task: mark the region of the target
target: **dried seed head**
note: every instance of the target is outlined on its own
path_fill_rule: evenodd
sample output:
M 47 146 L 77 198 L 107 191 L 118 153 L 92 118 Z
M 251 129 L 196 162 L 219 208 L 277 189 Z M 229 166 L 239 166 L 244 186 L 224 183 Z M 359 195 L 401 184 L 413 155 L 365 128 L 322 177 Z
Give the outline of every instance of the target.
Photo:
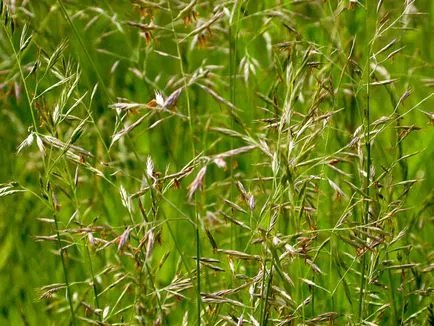
M 182 91 L 182 87 L 177 89 L 169 95 L 167 99 L 165 100 L 163 105 L 162 106 L 163 109 L 171 109 L 175 106 L 176 102 L 180 95 Z
M 91 245 L 94 246 L 96 245 L 96 241 L 91 231 L 90 233 L 89 231 L 88 236 L 88 240 Z
M 30 147 L 33 142 L 34 136 L 33 132 L 31 132 L 24 141 L 21 142 L 17 149 L 17 153 L 18 153 L 23 149 L 26 147 Z
M 127 126 L 123 129 L 112 136 L 112 145 L 122 137 L 129 133 L 138 126 L 139 126 L 146 117 L 147 116 L 142 116 L 133 123 Z
M 178 189 L 180 189 L 181 185 L 178 179 L 176 178 L 174 178 L 173 181 L 173 188 Z
M 273 154 L 272 161 L 271 165 L 273 174 L 277 174 L 280 167 L 279 161 L 278 159 L 277 152 L 276 152 Z
M 232 273 L 233 274 L 235 274 L 235 268 L 234 263 L 232 257 L 229 256 L 228 259 L 229 266 Z
M 206 46 L 208 38 L 207 39 L 207 35 L 205 32 L 197 35 L 197 43 L 199 48 L 204 49 Z
M 60 210 L 60 206 L 59 204 L 57 195 L 55 191 L 53 189 L 52 194 L 52 198 L 53 206 L 55 210 L 55 211 L 59 211 Z
M 51 299 L 55 293 L 55 292 L 59 290 L 59 288 L 51 288 L 43 292 L 41 289 L 41 294 L 40 294 L 38 299 L 41 300 Z M 38 290 L 37 292 L 39 292 Z
M 249 195 L 248 204 L 251 211 L 253 211 L 256 206 L 256 204 L 254 196 L 250 193 L 247 195 Z
M 189 321 L 188 316 L 188 310 L 186 310 L 183 317 L 182 326 L 187 326 L 188 324 L 188 319 Z
M 430 119 L 431 124 L 434 125 L 434 113 L 430 112 L 421 111 Z
M 55 148 L 62 150 L 67 151 L 66 154 L 69 155 L 82 155 L 88 157 L 93 157 L 93 154 L 86 150 L 78 146 L 64 143 L 64 142 L 54 137 L 47 135 L 41 135 L 41 140 L 42 138 L 43 143 L 47 144 Z
M 253 326 L 260 326 L 260 324 L 252 315 L 248 315 L 250 316 L 250 320 L 251 320 Z
M 146 171 L 149 178 L 153 178 L 154 166 L 151 156 L 148 156 L 147 160 Z
M 188 198 L 189 196 L 189 200 L 191 200 L 193 196 L 196 192 L 203 184 L 203 182 L 207 167 L 205 166 L 201 168 L 196 177 L 193 181 L 188 187 L 189 191 Z
M 147 45 L 149 45 L 151 43 L 152 37 L 152 33 L 149 31 L 143 31 L 142 33 L 141 31 L 139 35 L 145 39 Z
M 53 122 L 56 125 L 59 120 L 60 114 L 60 108 L 58 104 L 56 104 L 54 108 L 52 116 Z
M 123 250 L 127 243 L 128 242 L 131 229 L 129 226 L 127 228 L 122 234 L 119 239 L 118 252 Z
M 194 20 L 195 21 L 196 21 L 199 15 L 197 11 L 193 9 L 189 13 L 184 16 L 183 20 L 185 25 L 187 26 L 192 24 Z
M 135 3 L 134 5 L 136 9 L 136 10 L 142 18 L 147 18 L 148 16 L 150 20 L 153 21 L 154 19 L 153 12 L 151 8 L 145 7 L 140 4 Z
M 328 181 L 331 187 L 335 190 L 337 199 L 341 198 L 347 199 L 347 196 L 339 186 L 334 182 L 330 179 L 328 179 Z
M 120 193 L 121 199 L 123 206 L 127 208 L 130 213 L 133 211 L 133 206 L 131 198 L 128 194 L 122 184 L 120 187 Z
M 155 91 L 155 103 L 160 106 L 163 107 L 164 105 L 164 98 L 161 92 L 157 91 Z
M 247 192 L 243 184 L 239 181 L 237 181 L 236 185 L 241 193 L 243 198 L 247 203 L 249 206 L 250 210 L 252 210 L 254 209 L 256 205 L 254 197 L 250 192 Z
M 150 231 L 148 234 L 148 239 L 146 249 L 146 259 L 148 260 L 151 254 L 154 243 L 154 235 L 153 231 Z
M 42 139 L 36 134 L 35 133 L 37 145 L 42 155 L 45 155 L 45 149 Z
M 243 321 L 244 315 L 242 314 L 238 320 L 237 326 L 239 326 L 243 325 Z
M 226 161 L 219 157 L 216 157 L 213 161 L 219 168 L 223 168 L 225 170 L 227 169 L 227 165 Z

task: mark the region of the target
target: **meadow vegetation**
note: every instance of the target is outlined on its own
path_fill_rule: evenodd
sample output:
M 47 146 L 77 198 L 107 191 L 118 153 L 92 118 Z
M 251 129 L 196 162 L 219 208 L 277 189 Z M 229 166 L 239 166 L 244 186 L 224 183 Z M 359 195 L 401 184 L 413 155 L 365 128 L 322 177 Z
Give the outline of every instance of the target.
M 133 0 L 129 1 L 5 0 L 1 2 L 0 63 L 0 325 L 433 325 L 433 293 L 434 139 L 434 2 L 430 0 Z

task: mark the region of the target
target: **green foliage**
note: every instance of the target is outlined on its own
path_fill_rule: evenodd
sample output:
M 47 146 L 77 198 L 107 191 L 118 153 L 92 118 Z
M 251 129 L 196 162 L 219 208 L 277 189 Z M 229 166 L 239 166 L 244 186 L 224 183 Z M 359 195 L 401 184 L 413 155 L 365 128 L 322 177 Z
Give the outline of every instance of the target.
M 344 325 L 419 325 L 433 321 L 432 295 L 434 174 L 431 166 L 434 157 L 433 68 L 434 4 L 430 0 L 410 1 L 317 1 L 212 1 L 185 0 L 85 1 L 1 1 L 0 58 L 0 217 L 0 324 L 69 324 L 160 324 Z

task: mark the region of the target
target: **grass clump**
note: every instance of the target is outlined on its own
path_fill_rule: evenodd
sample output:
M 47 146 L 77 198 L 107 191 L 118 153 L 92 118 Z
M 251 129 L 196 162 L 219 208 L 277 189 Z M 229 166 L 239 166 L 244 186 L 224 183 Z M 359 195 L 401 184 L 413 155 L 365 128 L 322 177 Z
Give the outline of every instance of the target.
M 50 0 L 1 2 L 0 60 L 1 124 L 0 214 L 5 217 L 0 223 L 0 323 L 25 324 L 178 325 L 298 325 L 343 324 L 366 325 L 427 325 L 433 322 L 432 289 L 433 248 L 431 239 L 433 210 L 433 129 L 432 54 L 433 6 L 430 1 L 184 1 L 83 1 Z

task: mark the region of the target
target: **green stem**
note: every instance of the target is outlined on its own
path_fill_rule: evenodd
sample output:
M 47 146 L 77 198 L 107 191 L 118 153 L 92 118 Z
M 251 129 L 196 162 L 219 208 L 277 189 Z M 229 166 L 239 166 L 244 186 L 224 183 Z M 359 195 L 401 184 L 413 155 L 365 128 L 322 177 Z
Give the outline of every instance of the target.
M 30 96 L 25 78 L 22 68 L 19 53 L 17 53 L 12 40 L 12 37 L 9 32 L 6 25 L 2 24 L 3 27 L 7 36 L 9 42 L 14 53 L 14 58 L 15 56 L 16 61 L 23 84 L 25 91 L 27 101 L 31 115 L 32 119 L 33 127 L 35 132 L 38 132 L 38 129 L 35 115 L 33 110 L 32 109 L 32 101 L 30 98 Z
M 53 215 L 55 223 L 55 228 L 57 241 L 60 253 L 65 283 L 68 301 L 71 314 L 72 324 L 72 325 L 76 325 L 76 320 L 72 299 L 70 288 L 64 256 L 64 251 L 61 242 L 59 230 L 58 226 L 58 222 L 57 215 L 54 213 Z
M 58 0 L 59 5 L 64 16 L 67 21 L 73 30 L 73 31 L 92 67 L 101 85 L 103 91 L 109 101 L 110 101 L 112 97 L 109 92 L 105 85 L 105 83 L 98 70 L 94 60 L 93 59 L 89 52 L 80 35 L 80 34 L 71 19 L 68 13 L 67 12 L 62 0 Z
M 97 309 L 101 308 L 100 307 L 98 297 L 98 292 L 96 286 L 96 281 L 93 269 L 92 261 L 89 248 L 88 248 L 87 244 L 85 244 L 88 257 L 89 261 L 89 266 L 92 279 L 93 290 L 95 299 L 95 304 Z
M 187 110 L 189 126 L 189 130 L 191 139 L 192 150 L 193 158 L 196 155 L 194 135 L 192 122 L 192 118 L 190 101 L 187 78 L 185 74 L 183 62 L 177 34 L 176 34 L 174 22 L 174 17 L 173 12 L 170 1 L 168 1 L 168 8 L 170 12 L 171 16 L 171 20 L 172 30 L 176 46 L 179 63 L 181 74 L 183 78 L 184 84 L 184 91 L 186 96 L 187 102 Z M 201 326 L 201 272 L 200 259 L 201 255 L 200 238 L 200 222 L 199 215 L 197 209 L 197 198 L 195 194 L 195 225 L 196 249 L 196 253 L 197 261 L 196 259 L 197 281 L 196 291 L 197 317 L 197 324 Z
M 367 196 L 364 211 L 362 224 L 368 224 L 369 218 L 370 196 L 370 174 L 372 162 L 371 151 L 371 145 L 370 132 L 371 130 L 370 119 L 370 67 L 371 45 L 367 36 L 366 38 L 367 56 L 365 68 L 365 79 L 364 81 L 366 85 L 366 106 L 364 112 L 364 124 L 366 125 L 366 129 L 365 133 L 366 137 L 366 169 L 365 192 Z M 364 251 L 362 258 L 362 265 L 360 283 L 359 308 L 358 317 L 359 323 L 363 320 L 364 312 L 364 306 L 366 275 L 366 258 L 368 253 Z M 365 25 L 368 27 L 368 7 L 365 14 Z M 366 235 L 363 235 L 363 240 L 366 241 Z M 365 30 L 369 31 L 368 28 Z

